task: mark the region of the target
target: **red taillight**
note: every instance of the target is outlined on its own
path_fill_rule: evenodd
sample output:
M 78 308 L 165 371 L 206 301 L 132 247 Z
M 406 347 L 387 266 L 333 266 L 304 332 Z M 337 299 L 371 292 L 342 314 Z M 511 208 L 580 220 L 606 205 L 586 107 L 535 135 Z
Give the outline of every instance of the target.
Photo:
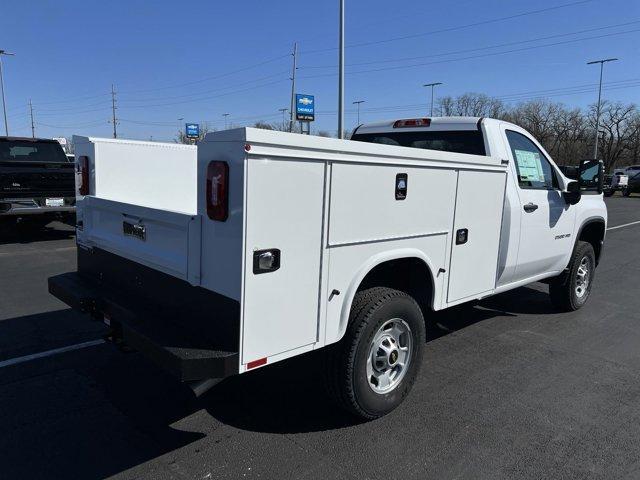
M 79 174 L 79 194 L 84 196 L 89 194 L 89 160 L 87 156 L 79 156 L 76 167 Z
M 399 120 L 393 123 L 393 128 L 400 128 L 423 127 L 430 127 L 431 118 L 419 118 L 417 119 L 411 119 Z
M 208 164 L 207 173 L 206 195 L 207 205 L 207 213 L 210 219 L 218 221 L 225 221 L 228 216 L 228 200 L 229 168 L 227 162 L 213 161 Z

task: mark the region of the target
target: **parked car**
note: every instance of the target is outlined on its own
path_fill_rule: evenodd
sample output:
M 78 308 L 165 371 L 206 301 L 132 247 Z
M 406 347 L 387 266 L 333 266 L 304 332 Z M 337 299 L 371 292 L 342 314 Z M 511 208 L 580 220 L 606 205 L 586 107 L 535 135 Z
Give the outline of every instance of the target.
M 389 121 L 358 126 L 350 141 L 247 128 L 209 133 L 197 148 L 197 162 L 165 162 L 160 169 L 153 156 L 140 156 L 135 179 L 117 160 L 136 153 L 125 143 L 104 150 L 100 168 L 101 190 L 124 180 L 138 186 L 134 191 L 120 190 L 117 201 L 95 196 L 89 173 L 87 195 L 79 201 L 78 270 L 49 278 L 49 291 L 70 306 L 110 325 L 113 337 L 143 353 L 200 393 L 232 374 L 242 374 L 313 350 L 324 349 L 327 390 L 339 404 L 356 415 L 370 420 L 390 412 L 407 397 L 423 363 L 426 324 L 433 312 L 540 281 L 548 282 L 552 304 L 565 311 L 583 308 L 590 295 L 605 236 L 607 213 L 601 193 L 602 163 L 594 161 L 581 162 L 578 182 L 565 177 L 536 139 L 521 127 L 499 120 L 462 117 Z M 91 142 L 75 144 L 77 158 L 93 156 Z
M 11 219 L 22 218 L 35 225 L 43 225 L 56 218 L 74 224 L 75 210 L 75 183 L 74 164 L 69 162 L 60 144 L 56 140 L 13 137 L 0 137 L 0 218 Z
M 628 175 L 622 171 L 615 171 L 613 175 L 605 175 L 603 183 L 603 192 L 605 197 L 609 197 L 613 195 L 616 191 L 621 191 L 623 192 L 628 182 Z
M 626 197 L 630 196 L 633 193 L 640 193 L 640 169 L 633 174 L 629 176 L 627 185 L 622 189 L 622 194 Z

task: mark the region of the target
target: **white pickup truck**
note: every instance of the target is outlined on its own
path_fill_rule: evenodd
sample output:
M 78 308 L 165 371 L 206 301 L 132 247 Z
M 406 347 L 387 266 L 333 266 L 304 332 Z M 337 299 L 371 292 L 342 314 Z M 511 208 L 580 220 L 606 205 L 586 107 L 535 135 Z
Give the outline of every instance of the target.
M 531 134 L 513 124 L 488 118 L 428 118 L 400 120 L 359 126 L 349 141 L 245 128 L 210 133 L 198 146 L 197 163 L 167 162 L 160 171 L 152 159 L 136 166 L 137 177 L 125 179 L 135 202 L 125 201 L 127 189 L 121 189 L 117 201 L 95 195 L 91 141 L 75 146 L 87 195 L 78 204 L 78 271 L 49 278 L 49 291 L 71 306 L 111 325 L 113 337 L 140 351 L 201 393 L 226 376 L 251 370 L 324 347 L 329 392 L 343 406 L 358 416 L 371 419 L 388 413 L 404 400 L 417 377 L 425 342 L 425 324 L 436 311 L 540 281 L 548 282 L 552 302 L 563 310 L 578 310 L 588 299 L 603 246 L 607 215 L 601 192 L 602 167 L 599 161 L 584 161 L 580 168 L 580 183 L 566 178 Z M 101 168 L 108 169 L 110 162 L 103 158 Z

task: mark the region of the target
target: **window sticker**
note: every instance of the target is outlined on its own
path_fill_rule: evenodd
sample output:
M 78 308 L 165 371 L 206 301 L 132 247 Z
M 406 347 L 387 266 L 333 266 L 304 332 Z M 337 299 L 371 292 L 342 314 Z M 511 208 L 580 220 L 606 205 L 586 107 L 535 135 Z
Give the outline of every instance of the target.
M 519 172 L 520 180 L 526 182 L 545 182 L 545 177 L 542 168 L 540 153 L 515 149 L 515 153 Z

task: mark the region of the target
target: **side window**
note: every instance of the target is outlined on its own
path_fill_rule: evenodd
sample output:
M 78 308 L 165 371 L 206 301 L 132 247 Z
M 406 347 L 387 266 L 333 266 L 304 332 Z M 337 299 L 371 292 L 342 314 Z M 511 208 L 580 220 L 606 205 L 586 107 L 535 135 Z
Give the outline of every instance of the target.
M 548 190 L 557 188 L 557 180 L 553 168 L 547 159 L 537 146 L 532 141 L 522 134 L 507 129 L 506 134 L 516 166 L 518 177 L 518 181 L 521 188 L 528 189 L 544 189 Z

